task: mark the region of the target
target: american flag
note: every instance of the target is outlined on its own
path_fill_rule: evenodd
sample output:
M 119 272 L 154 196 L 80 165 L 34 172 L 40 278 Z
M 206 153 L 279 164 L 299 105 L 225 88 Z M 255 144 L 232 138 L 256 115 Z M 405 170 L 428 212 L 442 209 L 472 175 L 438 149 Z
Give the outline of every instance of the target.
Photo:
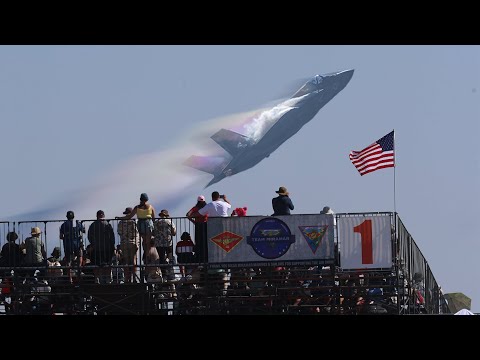
M 384 168 L 393 167 L 395 166 L 394 155 L 394 130 L 388 134 L 367 147 L 360 151 L 350 151 L 349 158 L 362 176 L 368 173 Z

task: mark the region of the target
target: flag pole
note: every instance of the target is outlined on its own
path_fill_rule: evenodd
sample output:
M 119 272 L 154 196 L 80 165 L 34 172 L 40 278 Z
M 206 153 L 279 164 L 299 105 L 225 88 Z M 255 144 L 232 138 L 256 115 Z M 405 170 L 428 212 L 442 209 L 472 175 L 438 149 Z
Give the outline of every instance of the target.
M 400 253 L 400 249 L 399 238 L 397 235 L 398 228 L 397 230 L 398 216 L 396 210 L 396 160 L 395 137 L 395 131 L 393 128 L 393 140 L 394 172 L 393 186 L 394 204 L 394 209 L 393 224 L 394 228 L 393 231 L 394 233 L 392 237 L 393 256 L 392 263 L 396 271 L 396 275 L 397 283 L 400 279 L 400 274 L 401 260 L 399 255 Z M 401 297 L 397 296 L 397 303 L 398 311 L 400 308 L 400 298 Z
M 394 138 L 393 140 L 394 144 L 394 179 L 393 183 L 394 201 L 394 215 L 396 212 L 396 157 L 395 140 L 395 131 L 393 128 L 393 132 Z

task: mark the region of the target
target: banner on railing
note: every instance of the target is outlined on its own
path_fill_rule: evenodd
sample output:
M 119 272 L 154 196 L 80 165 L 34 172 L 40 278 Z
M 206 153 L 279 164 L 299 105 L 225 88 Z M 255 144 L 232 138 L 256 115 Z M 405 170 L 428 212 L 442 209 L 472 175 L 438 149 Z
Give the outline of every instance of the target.
M 272 217 L 257 216 L 253 217 L 235 217 L 209 218 L 207 226 L 208 250 L 209 263 L 218 263 L 260 261 L 334 260 L 334 215 L 320 214 L 312 215 L 295 215 Z
M 338 234 L 340 253 L 340 264 L 343 269 L 387 268 L 392 268 L 391 225 L 390 215 L 382 215 L 380 216 L 367 216 L 345 217 L 339 217 L 337 221 Z

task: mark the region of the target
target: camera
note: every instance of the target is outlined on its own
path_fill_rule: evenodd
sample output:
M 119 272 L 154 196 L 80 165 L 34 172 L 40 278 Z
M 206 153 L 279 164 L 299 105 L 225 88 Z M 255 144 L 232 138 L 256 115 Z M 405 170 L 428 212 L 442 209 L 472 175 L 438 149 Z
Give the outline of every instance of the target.
M 220 198 L 224 199 L 225 197 L 225 195 L 223 194 L 219 196 L 221 197 Z

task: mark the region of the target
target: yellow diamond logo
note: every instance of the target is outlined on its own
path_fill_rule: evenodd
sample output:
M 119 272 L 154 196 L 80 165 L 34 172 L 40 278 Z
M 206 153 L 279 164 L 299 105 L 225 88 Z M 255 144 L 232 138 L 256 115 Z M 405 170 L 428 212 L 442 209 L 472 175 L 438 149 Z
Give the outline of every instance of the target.
M 243 239 L 243 237 L 228 231 L 226 231 L 212 238 L 211 237 L 211 241 L 228 253 L 229 252 Z

